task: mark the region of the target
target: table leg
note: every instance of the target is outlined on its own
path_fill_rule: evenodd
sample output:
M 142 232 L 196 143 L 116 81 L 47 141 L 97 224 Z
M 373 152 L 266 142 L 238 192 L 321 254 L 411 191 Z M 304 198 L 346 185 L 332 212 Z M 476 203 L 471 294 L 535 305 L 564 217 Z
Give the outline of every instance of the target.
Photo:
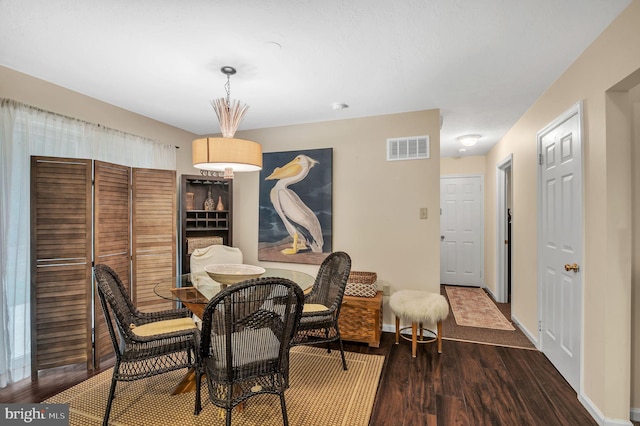
M 172 395 L 176 395 L 195 391 L 196 385 L 196 373 L 194 368 L 190 368 L 187 373 L 180 382 L 173 390 Z

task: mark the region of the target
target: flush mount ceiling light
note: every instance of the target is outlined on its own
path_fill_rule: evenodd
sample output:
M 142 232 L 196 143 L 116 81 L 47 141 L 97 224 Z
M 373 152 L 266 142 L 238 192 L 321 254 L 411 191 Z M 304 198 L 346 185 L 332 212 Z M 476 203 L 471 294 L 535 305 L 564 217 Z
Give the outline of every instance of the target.
M 249 106 L 238 101 L 230 99 L 230 76 L 236 73 L 235 68 L 228 66 L 221 67 L 221 72 L 227 76 L 227 82 L 225 86 L 227 97 L 213 100 L 211 104 L 217 115 L 223 137 L 209 137 L 197 139 L 192 142 L 192 154 L 193 166 L 202 170 L 210 171 L 225 172 L 224 177 L 232 177 L 234 172 L 257 171 L 262 169 L 262 149 L 259 143 L 243 139 L 234 138 L 235 133 L 241 121 Z
M 332 109 L 335 110 L 341 110 L 349 108 L 349 105 L 345 103 L 338 102 L 334 102 L 332 105 Z
M 466 147 L 470 147 L 476 144 L 480 138 L 480 135 L 465 135 L 457 138 L 462 145 Z

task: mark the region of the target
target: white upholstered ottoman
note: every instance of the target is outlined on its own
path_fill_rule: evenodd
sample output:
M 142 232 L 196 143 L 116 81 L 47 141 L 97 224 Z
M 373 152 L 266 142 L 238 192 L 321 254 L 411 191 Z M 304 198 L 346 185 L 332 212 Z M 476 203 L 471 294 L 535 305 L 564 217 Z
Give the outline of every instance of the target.
M 412 342 L 412 356 L 416 358 L 417 347 L 417 343 L 429 343 L 437 341 L 438 347 L 438 353 L 442 353 L 442 320 L 447 318 L 449 311 L 449 306 L 445 297 L 439 294 L 424 291 L 412 290 L 401 290 L 391 295 L 389 301 L 389 305 L 395 315 L 396 325 L 396 344 L 399 344 L 399 338 L 401 337 Z M 437 328 L 437 332 L 424 328 L 423 324 L 436 324 Z M 412 328 L 412 335 L 411 339 L 401 334 L 401 331 Z M 400 318 L 413 325 L 409 327 L 400 328 Z M 418 337 L 418 327 L 421 331 Z

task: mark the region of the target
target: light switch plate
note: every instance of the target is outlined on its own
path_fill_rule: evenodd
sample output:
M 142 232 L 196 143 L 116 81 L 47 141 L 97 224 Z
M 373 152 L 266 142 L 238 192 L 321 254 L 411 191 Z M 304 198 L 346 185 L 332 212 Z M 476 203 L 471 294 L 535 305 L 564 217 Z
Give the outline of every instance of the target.
M 420 208 L 420 219 L 428 219 L 428 209 L 426 208 Z

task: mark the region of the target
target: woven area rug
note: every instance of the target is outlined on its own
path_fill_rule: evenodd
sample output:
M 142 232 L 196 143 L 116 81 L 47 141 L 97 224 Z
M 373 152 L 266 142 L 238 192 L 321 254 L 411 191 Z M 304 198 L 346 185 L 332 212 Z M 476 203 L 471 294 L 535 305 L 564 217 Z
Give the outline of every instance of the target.
M 465 326 L 503 330 L 515 330 L 510 321 L 508 321 L 492 301 L 483 289 L 472 287 L 457 287 L 445 286 L 452 312 L 458 325 Z
M 291 349 L 290 387 L 285 394 L 289 423 L 293 425 L 346 425 L 368 425 L 384 360 L 384 356 L 345 352 L 349 370 L 343 371 L 339 351 L 328 352 L 320 348 L 302 346 Z M 193 415 L 195 392 L 172 396 L 171 392 L 186 373 L 184 369 L 141 380 L 118 383 L 109 423 L 115 425 L 224 425 L 224 411 L 212 405 L 208 399 L 207 386 L 203 382 L 202 391 L 203 410 L 198 417 Z M 48 403 L 70 403 L 70 425 L 101 425 L 104 412 L 112 373 L 110 369 L 44 401 Z M 232 417 L 233 425 L 283 425 L 278 395 L 261 395 L 249 399 L 243 411 L 235 410 Z

